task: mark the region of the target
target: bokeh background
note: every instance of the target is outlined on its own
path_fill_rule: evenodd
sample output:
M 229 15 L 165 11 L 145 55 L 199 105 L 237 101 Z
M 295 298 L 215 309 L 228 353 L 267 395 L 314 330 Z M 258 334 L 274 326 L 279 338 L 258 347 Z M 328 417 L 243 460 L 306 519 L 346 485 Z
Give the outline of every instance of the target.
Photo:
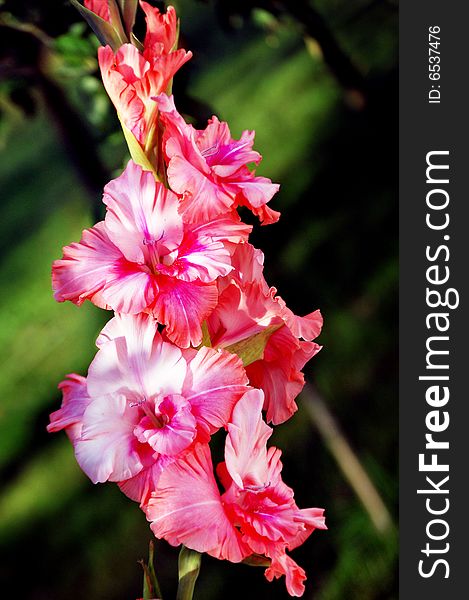
M 282 184 L 271 206 L 283 212 L 279 224 L 263 228 L 256 226 L 251 240 L 266 253 L 266 277 L 298 315 L 320 307 L 326 321 L 320 340 L 325 349 L 304 370 L 310 387 L 298 398 L 299 412 L 274 433 L 273 443 L 283 449 L 284 480 L 295 489 L 298 506 L 325 506 L 329 531 L 315 533 L 293 556 L 309 574 L 305 598 L 317 600 L 372 600 L 397 598 L 396 568 L 397 474 L 397 295 L 396 105 L 397 11 L 395 0 L 174 0 L 181 19 L 182 46 L 194 52 L 194 58 L 177 74 L 174 88 L 179 108 L 201 127 L 212 113 L 229 122 L 235 137 L 244 129 L 256 129 L 256 148 L 265 156 L 258 173 Z M 142 571 L 136 560 L 146 557 L 151 534 L 142 512 L 112 484 L 93 486 L 78 468 L 66 435 L 47 435 L 48 414 L 61 404 L 56 384 L 69 372 L 85 373 L 95 351 L 93 340 L 110 315 L 86 303 L 82 308 L 53 302 L 50 286 L 50 263 L 61 256 L 62 246 L 80 238 L 81 231 L 102 217 L 101 188 L 128 160 L 121 130 L 97 75 L 96 42 L 74 9 L 64 0 L 0 2 L 0 252 L 0 478 L 0 587 L 3 596 L 43 600 L 127 600 L 141 596 Z M 204 556 L 196 593 L 197 600 L 232 598 L 288 598 L 283 581 L 267 584 L 262 569 L 225 563 Z M 157 569 L 166 599 L 175 597 L 177 551 L 163 542 L 156 542 Z

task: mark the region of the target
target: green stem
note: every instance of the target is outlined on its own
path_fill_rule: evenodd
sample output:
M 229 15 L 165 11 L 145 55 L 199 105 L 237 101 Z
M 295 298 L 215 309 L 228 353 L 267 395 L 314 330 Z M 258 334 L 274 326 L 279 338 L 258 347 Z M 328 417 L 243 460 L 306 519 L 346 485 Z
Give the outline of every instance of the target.
M 195 551 L 182 546 L 180 551 L 178 564 L 179 572 L 179 583 L 177 593 L 176 600 L 192 600 L 196 581 L 200 571 L 201 559 L 201 554 Z

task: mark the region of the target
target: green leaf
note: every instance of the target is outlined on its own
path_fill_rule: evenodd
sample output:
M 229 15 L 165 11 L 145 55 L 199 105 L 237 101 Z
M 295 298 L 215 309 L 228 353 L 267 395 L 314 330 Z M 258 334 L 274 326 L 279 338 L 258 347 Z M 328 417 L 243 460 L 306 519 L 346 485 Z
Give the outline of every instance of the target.
M 267 327 L 266 329 L 255 335 L 240 341 L 225 348 L 229 352 L 236 354 L 240 357 L 245 367 L 258 360 L 262 359 L 266 345 L 271 335 L 283 325 L 281 324 Z
M 73 6 L 77 9 L 93 30 L 102 45 L 110 45 L 113 50 L 115 51 L 128 40 L 122 38 L 112 25 L 85 7 L 76 0 L 70 0 Z
M 176 600 L 192 600 L 195 584 L 200 571 L 201 559 L 201 554 L 182 545 L 178 561 L 179 575 L 179 583 L 177 593 Z

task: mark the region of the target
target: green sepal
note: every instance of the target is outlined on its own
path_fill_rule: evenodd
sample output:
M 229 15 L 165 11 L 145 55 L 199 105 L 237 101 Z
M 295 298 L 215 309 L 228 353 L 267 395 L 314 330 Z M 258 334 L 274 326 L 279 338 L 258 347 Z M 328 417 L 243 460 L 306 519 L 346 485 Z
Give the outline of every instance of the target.
M 145 170 L 150 171 L 154 174 L 156 180 L 159 181 L 159 177 L 158 176 L 155 168 L 150 161 L 145 153 L 143 148 L 132 133 L 126 126 L 118 113 L 118 115 L 131 157 L 134 162 L 139 165 Z
M 109 45 L 115 53 L 121 45 L 127 42 L 111 24 L 94 13 L 85 7 L 76 0 L 69 0 L 72 4 L 79 12 L 88 23 L 93 30 L 102 45 Z
M 130 39 L 132 44 L 137 47 L 138 50 L 143 53 L 144 47 L 142 43 L 134 34 L 133 32 L 131 33 L 130 34 Z
M 257 554 L 253 554 L 240 561 L 244 564 L 255 567 L 261 567 L 265 568 L 270 567 L 271 563 L 271 559 L 268 558 L 262 555 Z
M 200 348 L 204 346 L 208 347 L 212 347 L 210 335 L 208 328 L 207 322 L 203 321 L 201 326 L 202 330 L 202 339 L 201 343 L 198 348 Z
M 283 325 L 281 324 L 267 327 L 262 331 L 257 334 L 226 347 L 225 349 L 230 352 L 238 355 L 241 359 L 245 367 L 263 358 L 265 347 L 271 335 Z
M 154 545 L 153 541 L 150 541 L 149 548 L 149 557 L 148 566 L 143 560 L 139 561 L 144 571 L 143 586 L 143 600 L 156 600 L 154 599 L 162 600 L 162 595 L 161 591 L 154 567 Z
M 198 552 L 182 546 L 179 554 L 178 565 L 178 573 L 179 581 L 176 600 L 192 600 L 195 584 L 200 571 L 201 559 L 202 555 Z
M 115 0 L 108 0 L 109 16 L 110 16 L 109 20 L 111 25 L 115 30 L 120 38 L 125 41 L 122 43 L 127 43 L 128 39 L 125 33 L 122 22 L 121 13 L 120 9 Z
M 123 21 L 124 26 L 127 36 L 131 39 L 132 30 L 135 22 L 135 18 L 138 5 L 138 0 L 118 0 L 118 2 Z

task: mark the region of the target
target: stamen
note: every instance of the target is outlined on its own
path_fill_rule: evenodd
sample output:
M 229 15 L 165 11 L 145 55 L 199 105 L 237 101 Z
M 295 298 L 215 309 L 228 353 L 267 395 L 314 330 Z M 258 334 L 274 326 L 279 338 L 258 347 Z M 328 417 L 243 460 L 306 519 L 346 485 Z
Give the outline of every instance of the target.
M 165 234 L 165 233 L 163 229 L 162 233 L 158 239 L 150 238 L 144 238 L 143 241 L 143 245 L 149 245 L 147 246 L 153 245 L 159 242 L 163 238 Z
M 158 267 L 161 262 L 160 256 L 158 250 L 157 244 L 162 240 L 165 234 L 164 229 L 158 239 L 150 238 L 151 239 L 145 238 L 143 240 L 143 245 L 149 247 L 147 259 L 149 262 L 154 273 L 158 273 Z
M 255 492 L 261 492 L 265 490 L 270 487 L 271 483 L 272 482 L 267 482 L 266 484 L 256 485 L 251 485 L 249 484 L 244 486 L 245 490 Z
M 146 398 L 144 398 L 136 402 L 131 402 L 129 405 L 129 407 L 133 408 L 134 407 L 139 407 L 146 403 Z
M 210 157 L 216 154 L 218 150 L 218 144 L 213 145 L 213 146 L 206 149 L 201 152 L 202 156 L 206 158 Z

